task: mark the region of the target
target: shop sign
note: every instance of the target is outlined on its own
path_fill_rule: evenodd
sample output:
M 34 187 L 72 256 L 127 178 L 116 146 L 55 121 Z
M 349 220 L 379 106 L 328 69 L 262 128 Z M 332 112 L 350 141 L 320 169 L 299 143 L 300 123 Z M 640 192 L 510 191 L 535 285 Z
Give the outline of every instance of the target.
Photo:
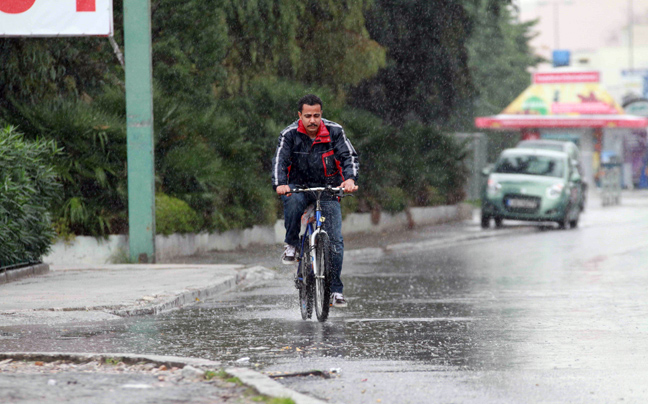
M 112 0 L 0 0 L 0 36 L 39 36 L 43 37 L 56 36 L 111 36 L 113 31 Z

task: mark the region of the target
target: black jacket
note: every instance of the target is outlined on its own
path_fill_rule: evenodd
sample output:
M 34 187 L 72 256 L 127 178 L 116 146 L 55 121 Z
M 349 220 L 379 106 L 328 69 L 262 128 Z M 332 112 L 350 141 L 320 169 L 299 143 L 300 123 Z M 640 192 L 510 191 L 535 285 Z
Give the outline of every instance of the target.
M 326 185 L 339 186 L 345 179 L 352 179 L 357 183 L 359 167 L 358 156 L 350 141 L 345 135 L 342 126 L 334 122 L 322 119 L 317 136 L 314 140 L 310 140 L 300 119 L 284 129 L 279 136 L 277 149 L 272 162 L 272 183 L 275 190 L 280 185 L 293 184 L 307 186 L 322 186 Z

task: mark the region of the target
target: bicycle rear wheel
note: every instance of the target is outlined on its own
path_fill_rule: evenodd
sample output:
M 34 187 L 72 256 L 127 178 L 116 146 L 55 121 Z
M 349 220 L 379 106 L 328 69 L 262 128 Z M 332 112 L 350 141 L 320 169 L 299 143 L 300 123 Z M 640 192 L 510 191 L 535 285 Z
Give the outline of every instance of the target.
M 300 281 L 299 292 L 299 299 L 301 315 L 303 320 L 309 319 L 312 317 L 314 288 L 314 279 L 312 275 L 310 255 L 306 254 L 300 262 L 299 265 L 299 272 L 304 280 Z
M 330 252 L 330 242 L 327 234 L 318 234 L 316 241 L 315 253 L 317 273 L 315 275 L 315 307 L 317 319 L 321 322 L 325 322 L 329 316 L 331 290 L 330 289 L 330 275 L 331 271 Z

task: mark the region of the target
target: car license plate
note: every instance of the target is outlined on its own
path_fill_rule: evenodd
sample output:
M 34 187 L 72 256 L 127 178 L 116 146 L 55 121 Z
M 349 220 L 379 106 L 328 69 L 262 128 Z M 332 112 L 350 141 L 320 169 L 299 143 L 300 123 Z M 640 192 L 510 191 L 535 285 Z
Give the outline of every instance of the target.
M 529 209 L 536 209 L 537 207 L 537 203 L 535 200 L 523 199 L 508 199 L 507 203 L 508 207 L 512 208 Z

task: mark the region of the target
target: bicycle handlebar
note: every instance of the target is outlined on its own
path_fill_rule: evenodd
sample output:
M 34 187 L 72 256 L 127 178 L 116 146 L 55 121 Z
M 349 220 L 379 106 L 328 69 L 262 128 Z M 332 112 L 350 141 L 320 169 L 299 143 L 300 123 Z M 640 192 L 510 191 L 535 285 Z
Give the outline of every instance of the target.
M 291 189 L 291 193 L 295 193 L 316 192 L 327 192 L 335 196 L 351 196 L 349 195 L 345 195 L 343 188 L 337 187 L 332 187 L 328 186 L 327 187 L 323 187 L 301 188 L 297 188 Z

